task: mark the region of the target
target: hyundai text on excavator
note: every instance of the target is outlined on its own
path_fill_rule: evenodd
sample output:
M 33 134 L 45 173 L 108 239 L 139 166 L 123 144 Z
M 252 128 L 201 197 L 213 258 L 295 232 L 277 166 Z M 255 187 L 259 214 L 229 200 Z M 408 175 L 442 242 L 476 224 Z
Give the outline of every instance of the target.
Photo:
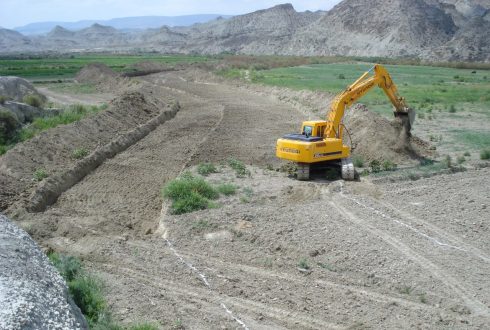
M 376 86 L 381 88 L 394 106 L 394 115 L 401 123 L 406 135 L 410 135 L 411 126 L 415 118 L 415 112 L 407 106 L 405 99 L 399 96 L 397 88 L 387 70 L 382 65 L 374 65 L 372 69 L 364 73 L 361 77 L 334 98 L 326 121 L 305 121 L 302 125 L 300 134 L 288 134 L 277 141 L 276 150 L 276 157 L 297 163 L 297 180 L 309 180 L 311 167 L 335 166 L 341 168 L 341 175 L 344 180 L 355 180 L 355 169 L 350 157 L 350 147 L 344 144 L 343 139 L 344 127 L 343 120 L 345 110 Z

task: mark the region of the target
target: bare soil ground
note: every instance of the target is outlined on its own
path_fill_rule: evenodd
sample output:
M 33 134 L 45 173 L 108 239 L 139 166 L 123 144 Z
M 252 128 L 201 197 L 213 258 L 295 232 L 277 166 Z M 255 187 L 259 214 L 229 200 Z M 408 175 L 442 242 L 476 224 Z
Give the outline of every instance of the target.
M 46 212 L 17 214 L 16 221 L 40 243 L 61 252 L 80 256 L 92 271 L 104 279 L 108 298 L 116 319 L 126 322 L 156 320 L 163 328 L 182 327 L 193 329 L 287 329 L 363 328 L 384 329 L 407 328 L 434 329 L 485 329 L 490 323 L 490 253 L 488 219 L 490 169 L 486 168 L 407 182 L 374 183 L 367 179 L 356 182 L 296 181 L 281 173 L 264 169 L 268 164 L 279 165 L 274 155 L 275 140 L 284 133 L 295 130 L 306 114 L 275 98 L 221 82 L 195 81 L 184 72 L 167 72 L 141 78 L 157 97 L 177 99 L 182 107 L 175 118 L 166 122 L 135 144 L 106 162 L 66 192 Z M 231 156 L 249 164 L 251 177 L 238 178 L 225 166 L 208 178 L 212 182 L 230 182 L 240 187 L 237 195 L 221 199 L 219 208 L 177 216 L 168 214 L 168 204 L 160 198 L 160 188 L 188 167 L 204 161 L 223 162 Z

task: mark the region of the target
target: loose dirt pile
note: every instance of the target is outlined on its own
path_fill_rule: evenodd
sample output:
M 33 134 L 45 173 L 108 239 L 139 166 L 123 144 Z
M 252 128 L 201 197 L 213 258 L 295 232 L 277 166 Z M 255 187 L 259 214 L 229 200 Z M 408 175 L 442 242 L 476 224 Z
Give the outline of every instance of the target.
M 401 125 L 396 120 L 391 121 L 374 112 L 370 111 L 366 106 L 359 104 L 346 111 L 344 118 L 344 123 L 349 133 L 345 133 L 344 139 L 347 143 L 352 138 L 351 146 L 353 150 L 353 154 L 362 156 L 364 160 L 369 162 L 373 160 L 384 161 L 390 161 L 398 164 L 420 159 L 429 156 L 433 154 L 428 143 L 414 136 L 407 137 L 404 132 Z
M 151 93 L 151 87 L 142 92 L 125 92 L 118 98 L 114 99 L 107 110 L 74 123 L 60 126 L 41 133 L 30 140 L 17 145 L 0 158 L 0 182 L 2 186 L 0 193 L 0 210 L 4 210 L 17 200 L 29 198 L 30 192 L 37 184 L 33 179 L 33 173 L 39 169 L 45 170 L 49 176 L 61 173 L 72 167 L 78 161 L 72 157 L 74 150 L 83 148 L 90 153 L 107 144 L 119 137 L 148 122 L 159 115 L 163 111 L 167 110 L 174 101 L 166 98 L 162 95 L 158 98 L 153 97 Z
M 81 69 L 75 78 L 75 81 L 79 83 L 90 84 L 95 84 L 98 91 L 107 92 L 121 89 L 129 86 L 130 84 L 128 78 L 123 78 L 120 74 L 115 72 L 111 68 L 104 64 L 100 63 L 90 63 Z

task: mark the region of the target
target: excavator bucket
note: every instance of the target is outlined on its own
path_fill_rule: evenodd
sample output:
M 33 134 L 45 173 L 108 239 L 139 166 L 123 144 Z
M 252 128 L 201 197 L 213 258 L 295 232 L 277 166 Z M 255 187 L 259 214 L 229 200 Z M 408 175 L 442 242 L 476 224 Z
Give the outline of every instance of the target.
M 406 108 L 405 111 L 397 111 L 394 113 L 397 118 L 401 121 L 402 126 L 404 129 L 407 135 L 410 136 L 410 132 L 413 124 L 415 120 L 416 113 L 414 112 L 416 111 L 411 108 Z

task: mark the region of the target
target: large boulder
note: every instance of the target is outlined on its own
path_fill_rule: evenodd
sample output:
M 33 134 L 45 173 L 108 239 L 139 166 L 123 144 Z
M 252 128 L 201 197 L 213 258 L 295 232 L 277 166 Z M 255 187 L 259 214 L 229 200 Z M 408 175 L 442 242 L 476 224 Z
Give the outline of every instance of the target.
M 10 330 L 21 329 L 88 329 L 87 324 L 79 308 L 75 305 L 70 297 L 64 280 L 37 245 L 26 232 L 13 224 L 4 216 L 0 214 L 0 329 Z
M 28 95 L 36 95 L 43 101 L 47 98 L 38 92 L 31 83 L 26 80 L 25 79 L 13 76 L 0 76 L 0 96 L 4 96 L 10 99 L 17 101 L 23 101 L 23 98 Z

